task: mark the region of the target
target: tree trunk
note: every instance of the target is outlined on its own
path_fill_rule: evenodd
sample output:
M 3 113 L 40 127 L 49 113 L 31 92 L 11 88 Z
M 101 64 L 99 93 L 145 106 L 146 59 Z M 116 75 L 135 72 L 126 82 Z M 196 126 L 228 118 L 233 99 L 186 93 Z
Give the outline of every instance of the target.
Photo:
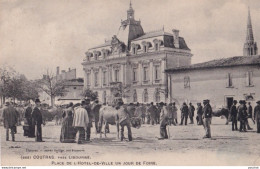
M 53 96 L 51 96 L 51 106 L 54 107 L 54 101 L 55 97 Z

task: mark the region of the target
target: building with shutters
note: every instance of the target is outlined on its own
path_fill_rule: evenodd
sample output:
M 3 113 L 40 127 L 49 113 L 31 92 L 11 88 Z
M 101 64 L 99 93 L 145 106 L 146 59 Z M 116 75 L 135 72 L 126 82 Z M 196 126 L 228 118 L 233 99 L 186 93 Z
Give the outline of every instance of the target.
M 166 75 L 164 71 L 166 69 L 189 65 L 191 64 L 191 60 L 192 54 L 185 41 L 184 38 L 179 35 L 179 30 L 173 29 L 172 32 L 166 32 L 164 28 L 150 32 L 145 32 L 140 21 L 135 20 L 135 12 L 131 3 L 127 12 L 127 18 L 119 23 L 119 30 L 110 40 L 106 40 L 103 44 L 93 47 L 87 50 L 86 55 L 82 63 L 84 72 L 84 88 L 88 88 L 98 93 L 98 97 L 101 102 L 110 102 L 111 96 L 111 85 L 117 82 L 121 83 L 123 89 L 125 102 L 138 102 L 143 103 L 167 101 L 168 95 Z

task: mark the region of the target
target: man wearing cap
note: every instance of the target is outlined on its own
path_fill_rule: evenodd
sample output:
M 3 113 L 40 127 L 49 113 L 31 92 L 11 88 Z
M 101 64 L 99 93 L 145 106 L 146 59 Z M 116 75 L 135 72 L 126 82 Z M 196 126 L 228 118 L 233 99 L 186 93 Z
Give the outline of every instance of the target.
M 187 121 L 189 113 L 188 107 L 186 103 L 184 102 L 181 108 L 180 107 L 181 113 L 181 121 L 180 125 L 183 125 L 183 121 L 185 117 L 185 125 L 187 125 Z
M 201 103 L 197 103 L 197 114 L 198 120 L 197 124 L 200 125 L 202 125 L 203 121 L 202 123 L 202 113 L 203 115 Z
M 260 133 L 260 101 L 255 102 L 257 103 L 257 104 L 254 109 L 254 119 L 257 125 L 257 133 Z
M 116 118 L 117 121 L 121 127 L 121 141 L 123 141 L 124 137 L 124 128 L 126 125 L 128 132 L 128 140 L 131 141 L 132 141 L 131 123 L 130 121 L 129 114 L 127 112 L 126 108 L 123 107 L 123 101 L 118 101 L 116 108 L 117 109 Z
M 36 99 L 35 102 L 35 106 L 32 112 L 32 123 L 35 127 L 36 125 L 36 142 L 45 142 L 42 139 L 42 126 L 41 126 L 43 123 L 43 119 L 42 114 L 40 110 L 40 103 L 41 103 L 39 99 Z
M 233 104 L 230 109 L 231 120 L 232 122 L 232 131 L 237 130 L 238 130 L 237 123 L 237 115 L 238 113 L 236 105 L 237 105 L 237 101 L 235 100 L 234 99 Z
M 82 99 L 81 104 L 78 108 L 75 109 L 73 121 L 72 126 L 74 126 L 76 130 L 76 133 L 79 132 L 79 137 L 78 135 L 77 142 L 78 144 L 82 144 L 85 140 L 85 130 L 87 130 L 89 122 L 89 118 L 88 113 L 86 109 L 86 103 L 84 99 L 83 101 Z
M 211 131 L 210 127 L 212 115 L 212 109 L 210 105 L 209 100 L 203 100 L 203 102 L 204 106 L 202 110 L 203 114 L 202 116 L 203 120 L 203 125 L 206 132 L 205 136 L 202 138 L 211 138 Z
M 2 116 L 4 123 L 4 128 L 6 128 L 6 141 L 9 141 L 9 128 L 11 131 L 12 141 L 15 141 L 15 126 L 16 126 L 18 121 L 18 117 L 16 112 L 14 108 L 10 106 L 10 103 L 8 102 L 6 102 L 5 107 L 4 107 Z
M 190 124 L 194 124 L 193 117 L 194 117 L 194 113 L 195 109 L 193 105 L 192 104 L 191 102 L 189 105 L 189 112 Z

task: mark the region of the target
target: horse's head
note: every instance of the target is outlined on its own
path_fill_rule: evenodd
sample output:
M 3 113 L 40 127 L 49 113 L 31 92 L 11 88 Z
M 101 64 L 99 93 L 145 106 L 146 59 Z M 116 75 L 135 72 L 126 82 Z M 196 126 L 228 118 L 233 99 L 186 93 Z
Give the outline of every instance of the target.
M 132 127 L 139 129 L 141 126 L 141 118 L 137 118 L 135 117 L 136 118 L 131 118 L 131 123 Z

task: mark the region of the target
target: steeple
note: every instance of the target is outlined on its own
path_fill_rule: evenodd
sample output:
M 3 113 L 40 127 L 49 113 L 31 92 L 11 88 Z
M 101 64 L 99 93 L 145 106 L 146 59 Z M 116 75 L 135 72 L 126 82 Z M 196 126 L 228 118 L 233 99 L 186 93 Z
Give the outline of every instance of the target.
M 130 1 L 129 9 L 127 11 L 127 19 L 129 20 L 130 19 L 134 19 L 134 11 L 132 7 L 132 3 L 131 0 Z
M 254 43 L 254 39 L 252 25 L 250 12 L 250 8 L 248 6 L 248 15 L 247 28 L 246 41 L 244 45 L 244 56 L 248 56 L 257 55 L 258 53 L 257 43 L 255 41 Z
M 248 6 L 248 15 L 247 30 L 247 35 L 246 40 L 248 43 L 253 42 L 254 42 L 253 32 L 252 27 L 251 17 L 250 13 L 250 9 Z

